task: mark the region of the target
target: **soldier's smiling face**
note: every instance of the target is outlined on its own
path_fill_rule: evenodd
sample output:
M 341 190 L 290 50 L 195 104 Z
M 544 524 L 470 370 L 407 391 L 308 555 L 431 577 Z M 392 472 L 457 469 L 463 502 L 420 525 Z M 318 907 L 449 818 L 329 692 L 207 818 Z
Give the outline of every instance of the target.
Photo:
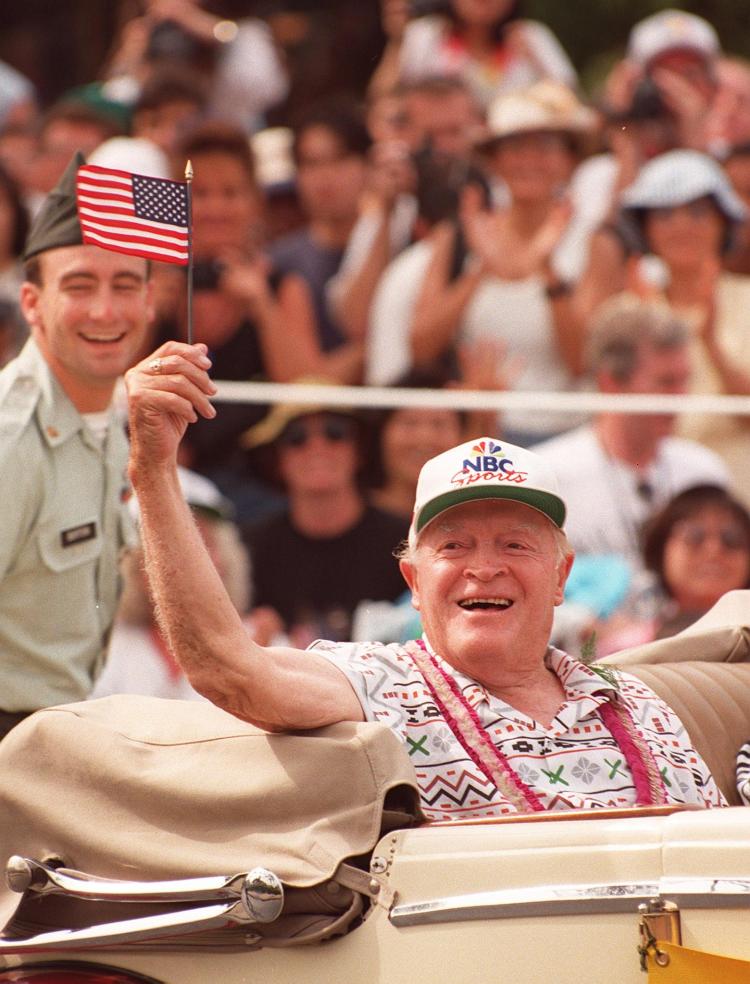
M 24 283 L 21 296 L 24 313 L 31 327 L 34 338 L 66 393 L 79 410 L 86 412 L 106 408 L 115 382 L 137 359 L 146 341 L 147 330 L 153 316 L 147 262 L 142 258 L 104 250 L 91 246 L 71 246 L 40 253 L 41 284 Z

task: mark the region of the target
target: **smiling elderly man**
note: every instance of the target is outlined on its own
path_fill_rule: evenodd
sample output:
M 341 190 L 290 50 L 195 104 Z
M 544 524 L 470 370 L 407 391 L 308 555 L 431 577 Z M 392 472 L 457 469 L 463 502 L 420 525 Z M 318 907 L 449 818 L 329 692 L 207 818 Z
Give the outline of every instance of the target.
M 551 471 L 535 454 L 489 437 L 454 448 L 426 462 L 419 480 L 409 540 L 399 563 L 426 631 L 420 642 L 404 645 L 317 642 L 307 651 L 256 646 L 247 636 L 210 563 L 180 492 L 175 465 L 176 446 L 189 421 L 215 415 L 205 347 L 168 343 L 158 351 L 162 373 L 154 374 L 147 360 L 128 373 L 131 421 L 131 477 L 139 498 L 148 573 L 166 633 L 194 687 L 228 712 L 271 731 L 307 729 L 347 720 L 383 721 L 405 742 L 415 767 L 424 811 L 432 819 L 496 816 L 506 813 L 672 803 L 722 806 L 722 796 L 674 713 L 637 680 L 622 673 L 613 680 L 548 645 L 554 607 L 560 603 L 573 555 L 562 529 L 565 511 Z

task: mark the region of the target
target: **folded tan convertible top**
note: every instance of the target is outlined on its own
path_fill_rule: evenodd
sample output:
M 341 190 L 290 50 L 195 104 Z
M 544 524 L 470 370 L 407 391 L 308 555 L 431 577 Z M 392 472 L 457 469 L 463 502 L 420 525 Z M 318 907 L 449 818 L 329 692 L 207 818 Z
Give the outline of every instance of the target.
M 66 866 L 110 878 L 169 879 L 246 871 L 258 865 L 271 869 L 287 886 L 308 887 L 330 879 L 341 861 L 370 852 L 384 830 L 411 825 L 419 819 L 418 795 L 410 762 L 400 742 L 384 727 L 372 724 L 341 724 L 303 734 L 269 735 L 208 704 L 119 696 L 40 711 L 19 725 L 0 744 L 0 865 L 14 854 L 39 859 L 60 857 Z M 3 886 L 0 890 L 0 918 L 3 924 L 19 900 Z

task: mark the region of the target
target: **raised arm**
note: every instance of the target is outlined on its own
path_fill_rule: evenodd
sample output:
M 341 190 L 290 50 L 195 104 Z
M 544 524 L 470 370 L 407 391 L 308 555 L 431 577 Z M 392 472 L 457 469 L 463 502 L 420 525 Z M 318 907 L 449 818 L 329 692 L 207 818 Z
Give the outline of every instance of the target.
M 146 569 L 163 633 L 194 688 L 217 705 L 242 719 L 270 731 L 309 729 L 346 720 L 364 720 L 361 705 L 345 675 L 321 656 L 288 648 L 262 648 L 250 639 L 219 578 L 182 495 L 176 471 L 176 449 L 188 425 L 202 416 L 210 420 L 217 413 L 209 401 L 215 389 L 206 371 L 210 368 L 205 346 L 169 342 L 127 373 L 131 443 L 130 476 L 139 501 Z
M 411 328 L 411 341 L 412 361 L 418 364 L 430 362 L 440 357 L 455 342 L 459 332 L 462 315 L 485 274 L 484 267 L 478 264 L 462 272 L 451 282 L 449 278 L 456 236 L 455 230 L 450 223 L 442 223 L 432 232 L 433 252 L 415 305 Z
M 392 242 L 392 223 L 396 215 L 400 196 L 413 190 L 415 179 L 414 168 L 405 145 L 399 141 L 381 141 L 374 144 L 371 150 L 368 171 L 368 186 L 361 198 L 359 206 L 359 218 L 348 244 L 345 258 L 334 280 L 335 286 L 332 299 L 339 322 L 350 339 L 365 339 L 369 325 L 372 301 L 384 270 L 397 251 L 409 244 L 407 240 L 394 248 Z
M 409 17 L 408 0 L 381 0 L 381 16 L 383 31 L 386 37 L 386 44 L 382 56 L 371 77 L 368 87 L 368 96 L 373 97 L 392 91 L 400 80 L 400 65 L 404 34 Z

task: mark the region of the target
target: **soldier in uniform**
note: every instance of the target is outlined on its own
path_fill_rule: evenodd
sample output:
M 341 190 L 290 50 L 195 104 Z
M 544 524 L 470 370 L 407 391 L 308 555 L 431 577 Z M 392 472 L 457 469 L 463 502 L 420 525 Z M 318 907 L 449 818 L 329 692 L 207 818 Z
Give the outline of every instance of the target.
M 20 355 L 0 372 L 0 629 L 0 737 L 25 716 L 39 708 L 86 698 L 103 663 L 119 594 L 118 560 L 121 551 L 132 539 L 125 503 L 129 493 L 126 478 L 127 442 L 122 422 L 111 407 L 116 382 L 142 349 L 152 314 L 147 260 L 83 244 L 75 202 L 75 176 L 83 157 L 77 155 L 45 202 L 31 230 L 25 251 L 26 275 L 19 298 L 31 335 Z

